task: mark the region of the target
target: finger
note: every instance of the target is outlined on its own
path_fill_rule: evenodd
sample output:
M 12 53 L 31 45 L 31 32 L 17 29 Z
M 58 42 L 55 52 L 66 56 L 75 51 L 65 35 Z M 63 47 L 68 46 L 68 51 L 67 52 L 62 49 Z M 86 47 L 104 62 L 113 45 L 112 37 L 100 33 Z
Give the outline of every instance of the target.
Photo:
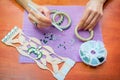
M 31 14 L 28 15 L 28 16 L 30 20 L 32 23 L 36 22 L 38 26 L 39 24 L 42 28 L 42 26 L 47 27 L 51 25 L 47 24 L 46 24 L 39 21 Z
M 96 25 L 102 16 L 100 14 L 96 20 L 96 24 L 94 19 L 93 22 L 94 24 L 95 22 L 94 26 L 90 27 L 90 30 L 94 30 L 93 29 Z
M 41 22 L 37 23 L 37 27 L 40 28 L 50 27 L 49 26 L 51 25 L 40 23 Z M 34 24 L 34 19 L 31 19 L 30 17 L 30 21 Z
M 38 24 L 37 27 L 40 28 L 46 28 L 50 26 L 51 25 L 45 24 L 46 25 Z
M 37 17 L 35 18 L 39 21 L 38 25 L 39 24 L 43 25 L 42 24 L 45 26 L 50 26 L 51 25 L 51 21 L 49 24 L 47 21 L 43 21 L 41 16 L 38 14 L 37 14 L 33 11 L 31 11 L 31 15 L 32 13 L 34 17 Z M 42 16 L 43 16 L 43 15 L 42 14 Z
M 41 7 L 43 8 L 39 8 L 39 11 L 45 16 L 49 18 L 50 18 L 50 11 L 45 7 Z
M 50 11 L 46 8 L 44 8 L 43 13 L 44 11 L 44 15 L 49 18 L 50 18 Z
M 88 18 L 87 19 L 85 23 L 84 24 L 84 30 L 87 26 L 88 25 L 89 25 L 91 21 L 92 21 L 97 14 L 97 12 L 92 12 Z
M 40 21 L 44 23 L 50 24 L 51 23 L 49 19 L 42 14 L 43 13 L 35 14 L 37 13 L 32 10 L 29 12 L 34 16 Z
M 85 11 L 82 18 L 81 19 L 79 24 L 79 28 L 77 29 L 82 29 L 84 26 L 85 21 L 86 21 L 89 16 L 91 12 L 90 10 L 85 10 Z
M 82 19 L 78 25 L 78 30 L 81 30 L 83 25 L 84 25 L 84 21 L 83 23 Z
M 50 20 L 50 23 L 52 23 L 50 16 L 50 12 L 46 7 L 43 12 L 46 17 Z
M 28 17 L 31 22 L 34 23 L 34 22 L 39 23 L 39 22 L 32 14 L 28 14 Z
M 97 23 L 100 16 L 98 13 L 91 21 L 90 24 L 86 26 L 85 30 L 89 30 L 90 28 L 90 30 L 94 28 L 92 27 L 95 27 L 96 23 Z

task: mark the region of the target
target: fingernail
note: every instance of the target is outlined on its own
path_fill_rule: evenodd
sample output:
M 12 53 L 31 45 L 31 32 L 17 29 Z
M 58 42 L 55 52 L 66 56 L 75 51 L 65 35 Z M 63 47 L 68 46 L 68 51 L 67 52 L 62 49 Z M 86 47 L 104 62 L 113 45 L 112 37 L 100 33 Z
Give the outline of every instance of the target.
M 90 32 L 92 29 L 89 29 Z
M 88 29 L 86 28 L 83 30 L 86 31 Z
M 78 30 L 82 29 L 78 27 Z

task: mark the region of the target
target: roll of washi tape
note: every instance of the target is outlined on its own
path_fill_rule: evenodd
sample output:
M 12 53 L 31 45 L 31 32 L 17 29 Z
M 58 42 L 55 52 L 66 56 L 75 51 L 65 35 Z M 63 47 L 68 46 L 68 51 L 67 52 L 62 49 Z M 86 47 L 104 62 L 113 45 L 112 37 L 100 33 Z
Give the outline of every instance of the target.
M 105 62 L 106 60 L 107 52 L 105 48 L 103 43 L 101 41 L 97 41 L 91 40 L 90 41 L 84 42 L 80 47 L 79 53 L 80 57 L 85 64 L 92 66 L 97 66 Z
M 55 26 L 57 26 L 62 29 L 65 30 L 69 28 L 71 24 L 72 21 L 71 20 L 69 15 L 64 12 L 61 12 L 59 11 L 55 13 L 52 18 L 52 22 L 53 22 Z M 68 24 L 64 26 L 62 26 L 58 24 L 56 24 L 56 20 L 55 20 L 57 15 L 62 15 L 62 16 L 67 18 L 68 22 Z M 60 22 L 60 24 L 61 24 L 61 23 Z
M 80 36 L 78 29 L 78 26 L 76 26 L 75 29 L 75 33 L 76 37 L 82 41 L 85 41 L 83 42 L 91 40 L 94 36 L 94 31 L 93 30 L 89 31 L 90 35 L 88 38 L 83 38 L 85 37 Z

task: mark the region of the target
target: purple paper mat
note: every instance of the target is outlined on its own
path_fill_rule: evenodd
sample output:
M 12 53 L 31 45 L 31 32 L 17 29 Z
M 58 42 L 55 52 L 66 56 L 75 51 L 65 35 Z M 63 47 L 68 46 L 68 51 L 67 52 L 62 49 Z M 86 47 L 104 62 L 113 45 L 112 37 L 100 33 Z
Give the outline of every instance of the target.
M 81 60 L 79 56 L 79 51 L 80 45 L 84 42 L 82 42 L 76 38 L 76 36 L 74 34 L 74 29 L 76 25 L 77 25 L 80 20 L 84 10 L 84 7 L 78 6 L 49 6 L 47 7 L 51 10 L 53 9 L 62 11 L 66 12 L 70 16 L 72 20 L 72 24 L 70 28 L 67 30 L 66 30 L 63 32 L 58 31 L 56 28 L 52 27 L 49 28 L 51 29 L 45 30 L 40 30 L 35 27 L 29 20 L 28 17 L 28 13 L 26 12 L 25 11 L 24 15 L 23 32 L 27 35 L 33 37 L 35 37 L 42 41 L 42 42 L 44 45 L 48 45 L 52 47 L 57 54 L 61 56 L 70 58 L 75 61 L 77 62 L 81 62 Z M 102 42 L 102 37 L 100 28 L 99 24 L 97 24 L 94 30 L 95 35 L 94 36 L 93 40 L 101 40 Z M 22 63 L 29 63 L 33 62 L 32 60 L 23 56 L 20 56 L 19 60 L 21 64 Z M 84 31 L 82 31 L 79 33 L 86 37 L 89 36 L 88 32 Z

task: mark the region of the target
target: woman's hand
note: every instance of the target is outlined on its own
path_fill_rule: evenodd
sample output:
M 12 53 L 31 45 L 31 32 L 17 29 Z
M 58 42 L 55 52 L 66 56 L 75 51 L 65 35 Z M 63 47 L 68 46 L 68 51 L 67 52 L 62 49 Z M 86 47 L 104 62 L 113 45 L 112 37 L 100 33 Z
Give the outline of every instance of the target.
M 50 12 L 45 6 L 40 6 L 34 3 L 32 3 L 33 6 L 37 8 L 40 13 L 39 14 L 34 11 L 31 9 L 28 11 L 29 13 L 28 17 L 33 24 L 36 23 L 37 23 L 37 27 L 39 28 L 43 28 L 51 26 Z
M 94 28 L 98 21 L 101 17 L 103 14 L 103 6 L 106 0 L 91 0 L 87 3 L 86 8 L 82 17 L 82 19 L 81 19 L 79 24 L 78 25 L 79 28 L 77 29 L 82 30 L 80 29 L 87 30 L 92 30 Z

